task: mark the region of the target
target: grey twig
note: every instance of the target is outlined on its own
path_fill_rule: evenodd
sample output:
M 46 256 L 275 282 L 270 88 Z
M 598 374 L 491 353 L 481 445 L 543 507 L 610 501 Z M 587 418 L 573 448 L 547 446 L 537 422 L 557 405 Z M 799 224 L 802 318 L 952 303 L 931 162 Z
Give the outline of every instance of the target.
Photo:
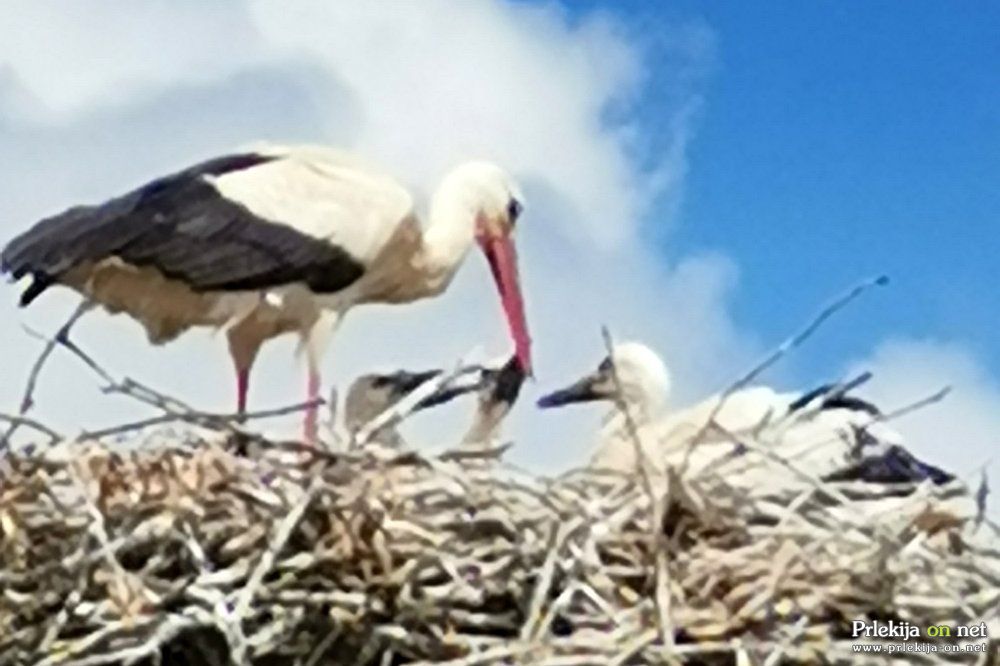
M 947 386 L 937 391 L 933 394 L 880 416 L 872 420 L 879 422 L 887 422 L 898 419 L 902 417 L 942 401 L 951 393 L 953 387 Z
M 31 368 L 25 387 L 19 409 L 19 415 L 24 416 L 34 405 L 34 395 L 40 374 L 48 359 L 57 346 L 69 340 L 69 334 L 73 326 L 91 307 L 89 301 L 83 300 L 53 337 L 49 338 L 36 333 L 26 328 L 29 333 L 41 338 L 45 341 L 44 347 Z M 8 446 L 11 436 L 22 426 L 32 426 L 32 422 L 23 419 L 19 421 L 9 421 L 9 427 L 0 440 L 0 452 Z
M 2 451 L 8 446 L 8 438 L 14 431 L 15 427 L 19 427 L 24 426 L 43 434 L 49 438 L 51 444 L 59 441 L 63 439 L 62 435 L 39 421 L 23 416 L 17 416 L 0 413 L 0 421 L 7 422 L 10 426 L 8 432 L 0 442 L 0 451 Z
M 670 615 L 670 594 L 668 582 L 668 565 L 665 555 L 667 544 L 662 534 L 666 498 L 658 492 L 652 476 L 653 470 L 659 471 L 659 462 L 650 461 L 639 430 L 625 399 L 621 381 L 614 360 L 614 346 L 611 334 L 607 326 L 602 326 L 602 338 L 611 362 L 611 374 L 615 389 L 615 404 L 623 416 L 628 436 L 634 447 L 636 464 L 650 503 L 650 544 L 654 551 L 656 590 L 654 597 L 658 615 L 661 639 L 665 645 L 673 645 L 673 630 Z
M 812 336 L 824 322 L 872 287 L 887 285 L 889 280 L 883 275 L 860 283 L 844 294 L 835 299 L 825 307 L 800 331 L 788 338 L 763 360 L 726 388 L 722 393 L 718 402 L 702 426 L 691 438 L 691 445 L 700 441 L 721 412 L 730 396 L 747 386 L 791 351 L 797 348 Z
M 79 439 L 96 439 L 128 433 L 154 426 L 175 422 L 181 422 L 212 427 L 229 426 L 245 421 L 258 420 L 279 417 L 299 412 L 315 406 L 320 406 L 324 404 L 323 399 L 316 399 L 311 401 L 303 402 L 279 408 L 241 413 L 220 414 L 196 411 L 180 412 L 174 412 L 104 429 L 84 432 Z

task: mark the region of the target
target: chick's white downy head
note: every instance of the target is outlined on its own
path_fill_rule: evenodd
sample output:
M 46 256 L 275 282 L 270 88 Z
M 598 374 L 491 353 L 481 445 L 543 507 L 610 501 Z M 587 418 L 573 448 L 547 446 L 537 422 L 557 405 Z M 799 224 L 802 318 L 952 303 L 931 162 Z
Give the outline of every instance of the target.
M 637 417 L 651 421 L 664 409 L 671 386 L 670 375 L 665 365 L 658 355 L 645 345 L 635 342 L 624 342 L 615 345 L 610 356 L 602 361 L 596 371 L 565 388 L 553 392 L 538 400 L 539 407 L 547 408 L 582 402 L 603 400 L 608 401 L 614 400 L 620 388 L 621 397 L 629 408 Z
M 665 407 L 672 385 L 669 371 L 659 355 L 647 346 L 637 342 L 623 342 L 614 346 L 612 353 L 613 363 L 625 402 L 643 409 L 648 415 L 653 415 Z

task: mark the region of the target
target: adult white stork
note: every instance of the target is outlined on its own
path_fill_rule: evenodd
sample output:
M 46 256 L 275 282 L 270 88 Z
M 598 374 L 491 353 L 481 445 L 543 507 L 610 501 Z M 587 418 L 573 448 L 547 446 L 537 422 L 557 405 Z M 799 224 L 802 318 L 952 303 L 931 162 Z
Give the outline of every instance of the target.
M 465 163 L 448 172 L 433 196 L 425 226 L 420 225 L 410 193 L 395 181 L 345 154 L 324 148 L 269 146 L 216 158 L 153 181 L 133 191 L 99 205 L 75 207 L 40 222 L 13 241 L 0 253 L 0 271 L 33 278 L 20 300 L 24 307 L 55 283 L 69 286 L 111 312 L 126 312 L 143 325 L 152 344 L 166 343 L 193 326 L 225 328 L 237 376 L 237 408 L 245 409 L 250 371 L 262 343 L 286 332 L 298 333 L 307 356 L 309 400 L 318 397 L 320 357 L 346 310 L 359 303 L 403 303 L 437 295 L 447 287 L 470 247 L 476 243 L 484 252 L 497 285 L 520 365 L 530 373 L 530 344 L 519 283 L 513 232 L 524 201 L 514 180 L 497 165 L 480 161 Z M 306 414 L 306 436 L 316 438 L 316 408 Z

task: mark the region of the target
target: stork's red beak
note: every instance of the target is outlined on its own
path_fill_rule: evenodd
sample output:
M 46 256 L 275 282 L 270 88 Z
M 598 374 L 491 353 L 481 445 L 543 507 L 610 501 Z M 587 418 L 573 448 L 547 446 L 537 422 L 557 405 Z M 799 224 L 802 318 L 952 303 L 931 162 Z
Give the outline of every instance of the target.
M 507 234 L 492 236 L 480 236 L 479 243 L 488 261 L 497 286 L 515 348 L 515 354 L 524 374 L 531 375 L 531 341 L 528 331 L 519 281 L 516 250 L 512 240 Z

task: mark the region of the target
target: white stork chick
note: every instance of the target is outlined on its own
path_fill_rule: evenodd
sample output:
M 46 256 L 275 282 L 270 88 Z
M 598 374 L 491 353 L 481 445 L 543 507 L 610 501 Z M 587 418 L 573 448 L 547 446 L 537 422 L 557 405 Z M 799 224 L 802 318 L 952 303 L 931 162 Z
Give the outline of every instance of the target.
M 602 360 L 596 371 L 584 377 L 566 388 L 549 393 L 538 400 L 538 407 L 551 408 L 582 402 L 599 401 L 615 401 L 620 389 L 620 398 L 638 432 L 647 459 L 659 460 L 658 443 L 652 430 L 667 415 L 667 401 L 671 385 L 670 374 L 660 357 L 648 347 L 638 342 L 623 342 L 615 345 L 610 356 Z M 590 463 L 595 467 L 627 472 L 636 469 L 635 445 L 625 416 L 615 407 L 609 414 L 600 433 L 597 451 Z
M 462 395 L 475 392 L 478 396 L 477 407 L 472 423 L 461 442 L 468 445 L 482 445 L 494 442 L 499 435 L 501 423 L 514 404 L 526 376 L 515 354 L 502 367 L 488 366 L 474 366 L 467 369 L 415 405 L 412 412 L 425 410 L 448 402 Z M 353 382 L 344 401 L 343 427 L 350 440 L 377 418 L 426 382 L 442 374 L 442 370 L 415 372 L 401 371 L 385 374 L 374 373 L 363 375 Z M 397 448 L 403 446 L 403 440 L 393 424 L 387 424 L 370 435 L 369 439 Z
M 344 401 L 343 412 L 343 426 L 349 441 L 353 441 L 356 436 L 363 428 L 426 382 L 441 374 L 440 369 L 421 372 L 410 372 L 401 370 L 390 374 L 369 373 L 359 377 L 351 384 Z M 388 446 L 399 448 L 403 446 L 403 439 L 392 425 L 386 425 L 370 435 L 370 439 L 376 440 Z
M 779 393 L 768 387 L 756 386 L 737 391 L 724 398 L 720 393 L 687 408 L 668 410 L 670 375 L 661 358 L 647 346 L 635 341 L 615 344 L 611 356 L 604 359 L 596 371 L 566 388 L 547 395 L 538 401 L 539 407 L 548 408 L 593 400 L 612 401 L 616 398 L 615 374 L 621 387 L 621 398 L 635 425 L 647 459 L 658 467 L 677 451 L 682 453 L 695 435 L 703 434 L 704 462 L 713 459 L 707 448 L 732 450 L 731 438 L 751 435 L 765 428 L 775 428 L 784 447 L 782 453 L 823 457 L 822 466 L 828 470 L 830 454 L 821 450 L 824 444 L 836 444 L 843 454 L 832 456 L 834 460 L 843 460 L 849 449 L 837 434 L 837 428 L 850 433 L 850 426 L 869 423 L 871 404 L 847 397 L 830 385 L 804 395 Z M 635 444 L 622 413 L 614 409 L 601 432 L 597 453 L 591 462 L 594 466 L 630 472 L 636 468 Z M 704 428 L 714 414 L 714 420 L 723 430 Z M 825 394 L 830 398 L 829 405 L 823 402 Z
M 474 379 L 470 382 L 467 375 L 444 387 L 421 402 L 418 408 L 425 408 L 448 401 L 464 393 L 477 392 L 477 408 L 470 426 L 462 439 L 462 445 L 468 447 L 488 448 L 497 442 L 501 434 L 502 423 L 511 410 L 518 397 L 526 375 L 516 357 L 512 356 L 503 362 L 496 362 L 480 366 L 473 375 Z
M 160 178 L 103 204 L 75 207 L 40 222 L 7 245 L 0 256 L 0 271 L 33 278 L 20 299 L 25 307 L 53 284 L 67 285 L 112 313 L 126 312 L 143 325 L 152 344 L 166 343 L 192 327 L 225 328 L 237 378 L 237 408 L 245 410 L 250 372 L 262 343 L 284 333 L 297 333 L 308 361 L 308 399 L 319 397 L 321 355 L 347 310 L 360 303 L 404 303 L 438 295 L 448 286 L 471 246 L 479 245 L 488 260 L 522 367 L 530 373 L 530 344 L 519 283 L 513 231 L 524 204 L 519 187 L 501 167 L 482 161 L 461 164 L 446 175 L 432 198 L 425 225 L 421 227 L 410 193 L 394 180 L 341 153 L 323 148 L 268 146 L 212 159 Z M 306 412 L 306 438 L 316 439 L 316 408 Z
M 717 395 L 683 410 L 668 410 L 671 376 L 660 356 L 647 346 L 637 342 L 623 342 L 615 345 L 613 351 L 614 367 L 621 386 L 622 399 L 636 425 L 645 426 L 653 424 L 668 425 L 678 430 L 691 429 L 692 434 L 706 422 L 721 400 L 721 396 Z M 734 393 L 726 398 L 715 419 L 728 432 L 741 433 L 758 426 L 765 420 L 777 418 L 787 413 L 789 404 L 796 396 L 779 394 L 767 387 L 755 386 Z M 612 357 L 606 357 L 596 371 L 567 388 L 548 395 L 539 400 L 539 406 L 545 408 L 580 402 L 598 400 L 612 401 L 615 396 L 615 377 L 612 371 Z

